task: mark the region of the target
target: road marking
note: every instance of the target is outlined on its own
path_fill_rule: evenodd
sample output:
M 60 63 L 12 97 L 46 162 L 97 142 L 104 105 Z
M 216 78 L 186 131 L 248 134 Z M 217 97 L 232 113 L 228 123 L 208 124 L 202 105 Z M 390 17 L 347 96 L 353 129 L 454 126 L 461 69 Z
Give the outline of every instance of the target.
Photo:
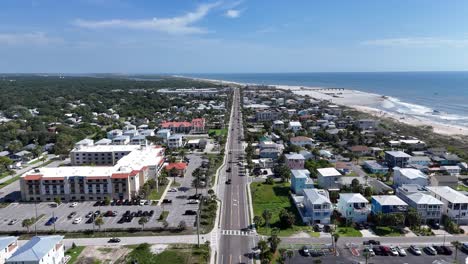
M 228 255 L 230 256 L 229 259 L 229 263 L 231 264 L 232 262 L 232 255 Z
M 232 236 L 254 236 L 256 235 L 252 232 L 237 230 L 221 230 L 221 235 Z

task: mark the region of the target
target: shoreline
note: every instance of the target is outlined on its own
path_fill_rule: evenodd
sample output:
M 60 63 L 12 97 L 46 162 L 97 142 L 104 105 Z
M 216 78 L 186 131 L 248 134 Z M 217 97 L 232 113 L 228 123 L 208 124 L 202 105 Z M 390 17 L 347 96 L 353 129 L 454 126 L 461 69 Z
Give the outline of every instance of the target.
M 423 106 L 407 103 L 396 98 L 388 97 L 378 94 L 343 88 L 310 87 L 306 86 L 278 85 L 265 85 L 281 89 L 290 91 L 298 95 L 309 96 L 314 99 L 322 101 L 329 101 L 334 104 L 349 107 L 358 111 L 369 114 L 378 118 L 388 118 L 401 123 L 417 127 L 425 126 L 429 126 L 433 128 L 433 132 L 438 134 L 450 136 L 468 136 L 468 126 L 463 126 L 444 123 L 428 119 L 428 114 L 423 112 L 431 108 Z M 242 83 L 229 81 L 181 76 L 174 75 L 174 77 L 185 78 L 202 81 L 205 81 L 217 84 L 230 84 L 243 86 L 248 85 L 259 85 L 252 83 Z M 384 108 L 395 108 L 397 103 L 407 107 L 413 107 L 415 114 L 405 114 L 394 111 L 390 111 Z M 441 116 L 435 115 L 432 117 L 444 119 Z

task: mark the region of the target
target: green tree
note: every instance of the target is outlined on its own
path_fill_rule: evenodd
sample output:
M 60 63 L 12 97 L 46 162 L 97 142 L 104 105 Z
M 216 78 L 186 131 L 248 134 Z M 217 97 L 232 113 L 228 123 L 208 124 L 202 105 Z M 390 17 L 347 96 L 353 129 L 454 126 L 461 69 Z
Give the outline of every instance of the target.
M 292 250 L 288 250 L 287 253 L 286 253 L 289 260 L 290 261 L 294 255 L 294 251 Z
M 13 165 L 13 161 L 9 158 L 5 156 L 1 156 L 3 157 L 0 157 L 0 165 L 1 171 L 8 171 L 10 170 L 9 167 L 12 163 Z
M 138 224 L 142 226 L 142 230 L 144 229 L 144 225 L 148 222 L 148 218 L 144 216 L 140 218 L 138 222 Z
M 74 145 L 74 141 L 72 136 L 68 134 L 64 134 L 60 133 L 57 137 L 57 139 L 56 143 L 54 147 L 55 154 L 60 155 L 68 155 L 70 151 L 73 147 Z
M 277 248 L 281 241 L 281 240 L 276 233 L 275 233 L 271 235 L 268 240 L 270 244 L 271 252 L 276 252 Z
M 59 205 L 62 203 L 61 198 L 57 196 L 57 197 L 54 198 L 54 202 L 58 204 Z
M 265 256 L 268 251 L 269 251 L 269 247 L 268 242 L 262 239 L 258 242 L 257 246 L 260 252 L 260 260 L 266 259 L 265 258 Z
M 259 228 L 261 226 L 262 222 L 262 218 L 259 216 L 254 216 L 253 221 L 254 223 L 256 228 Z
M 98 216 L 95 220 L 95 223 L 98 227 L 100 231 L 101 226 L 105 223 L 104 222 L 102 216 Z
M 417 210 L 413 208 L 409 208 L 409 209 L 406 215 L 406 224 L 411 227 L 419 227 L 421 223 L 421 216 L 417 211 Z
M 178 172 L 176 168 L 175 169 L 174 167 L 170 169 L 169 174 L 169 175 L 173 177 L 174 183 L 176 183 L 176 177 L 178 176 Z
M 266 227 L 269 228 L 271 217 L 272 219 L 272 213 L 268 210 L 266 209 L 262 212 L 262 216 L 264 220 L 265 224 Z
M 289 228 L 294 224 L 295 220 L 295 215 L 285 209 L 282 209 L 279 214 L 280 224 L 282 228 Z
M 34 221 L 33 223 L 33 219 L 29 218 L 25 219 L 22 222 L 22 227 L 28 228 L 27 229 L 28 234 L 30 230 L 30 226 L 33 225 Z

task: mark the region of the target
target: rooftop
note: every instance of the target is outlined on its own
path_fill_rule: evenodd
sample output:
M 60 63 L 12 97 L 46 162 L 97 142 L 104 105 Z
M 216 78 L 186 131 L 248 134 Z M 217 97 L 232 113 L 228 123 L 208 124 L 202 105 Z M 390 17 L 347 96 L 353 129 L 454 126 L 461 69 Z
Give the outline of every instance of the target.
M 10 245 L 18 240 L 18 237 L 8 236 L 4 237 L 0 237 L 0 251 L 1 251 L 6 248 Z
M 372 196 L 372 200 L 373 199 L 379 203 L 380 205 L 401 206 L 407 206 L 407 204 L 405 202 L 395 195 L 378 195 L 376 196 Z
M 325 168 L 317 169 L 318 173 L 324 177 L 341 176 L 342 176 L 340 172 L 334 168 L 330 167 L 331 168 Z
M 8 260 L 10 262 L 19 262 L 17 263 L 26 262 L 38 262 L 46 255 L 55 247 L 57 243 L 59 243 L 63 240 L 63 236 L 35 236 L 25 244 L 18 249 Z
M 413 193 L 406 196 L 406 197 L 412 201 L 417 204 L 422 204 L 439 205 L 443 205 L 443 203 L 434 197 L 428 194 L 422 193 L 420 193 L 416 192 L 418 193 Z
M 420 178 L 427 179 L 428 177 L 427 175 L 420 171 L 416 169 L 410 168 L 403 168 L 395 167 L 394 170 L 395 172 L 398 171 L 404 176 L 409 179 L 413 179 L 412 180 Z
M 427 186 L 426 188 L 431 192 L 443 198 L 452 203 L 468 203 L 468 197 L 457 191 L 447 186 Z
M 75 148 L 70 152 L 87 152 L 92 153 L 111 152 L 131 152 L 141 147 L 134 145 L 93 145 L 91 146 L 80 146 Z
M 308 199 L 313 204 L 322 204 L 326 203 L 331 204 L 331 202 L 329 199 L 327 191 L 320 189 L 304 189 L 304 195 L 305 199 Z
M 408 154 L 402 151 L 386 151 L 385 153 L 398 158 L 409 158 L 412 157 Z
M 305 160 L 304 156 L 301 154 L 295 153 L 291 153 L 289 154 L 285 154 L 286 159 L 291 160 L 289 159 L 298 160 Z
M 368 203 L 368 201 L 364 196 L 359 193 L 340 193 L 339 198 L 339 200 L 343 200 L 347 202 L 345 203 Z

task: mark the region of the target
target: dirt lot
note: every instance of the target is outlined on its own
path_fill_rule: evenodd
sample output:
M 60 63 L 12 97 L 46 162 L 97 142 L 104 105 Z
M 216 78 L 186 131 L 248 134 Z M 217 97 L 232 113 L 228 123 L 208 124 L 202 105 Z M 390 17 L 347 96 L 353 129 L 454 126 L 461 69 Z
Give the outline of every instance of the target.
M 83 251 L 75 263 L 77 264 L 92 264 L 96 263 L 96 260 L 99 260 L 99 263 L 111 264 L 116 263 L 121 263 L 121 260 L 132 250 L 126 247 L 116 246 L 87 246 Z

